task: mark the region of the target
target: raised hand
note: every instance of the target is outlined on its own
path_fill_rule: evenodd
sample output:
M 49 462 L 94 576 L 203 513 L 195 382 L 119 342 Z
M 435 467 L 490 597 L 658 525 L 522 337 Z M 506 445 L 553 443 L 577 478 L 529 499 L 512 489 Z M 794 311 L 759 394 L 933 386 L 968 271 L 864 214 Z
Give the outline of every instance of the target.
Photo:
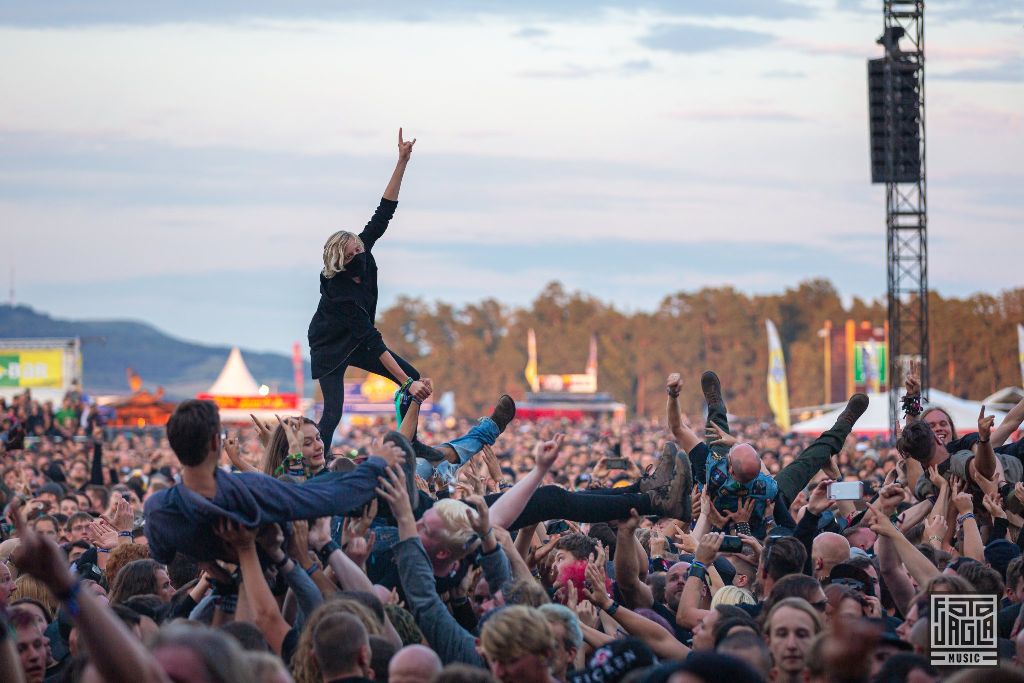
M 279 416 L 275 415 L 281 427 L 284 431 L 288 442 L 289 454 L 301 453 L 303 440 L 302 429 L 302 421 L 296 418 L 287 418 L 283 419 Z
M 730 513 L 726 516 L 734 523 L 749 523 L 751 517 L 753 513 L 755 502 L 753 498 L 749 497 L 739 501 L 736 511 Z
M 921 371 L 921 364 L 919 360 L 912 360 L 905 377 L 905 391 L 907 396 L 916 396 L 921 394 L 921 385 L 920 381 Z
M 214 526 L 214 531 L 224 542 L 238 550 L 255 547 L 256 530 L 248 528 L 226 517 L 221 517 Z
M 410 160 L 413 147 L 416 141 L 416 137 L 409 141 L 405 141 L 403 137 L 403 129 L 400 127 L 398 135 L 398 147 L 399 163 L 406 163 Z
M 105 549 L 112 549 L 117 543 L 118 537 L 118 530 L 102 519 L 98 519 L 90 523 L 88 529 L 87 536 L 97 547 Z
M 534 450 L 534 456 L 537 468 L 545 473 L 555 464 L 565 439 L 565 434 L 557 433 L 552 440 L 538 443 Z
M 113 507 L 113 513 L 109 519 L 104 517 L 104 521 L 119 532 L 126 531 L 132 531 L 134 527 L 134 512 L 131 503 L 127 499 L 121 498 Z
M 408 393 L 421 402 L 427 399 L 431 394 L 431 388 L 428 379 L 413 381 L 408 388 Z
M 901 534 L 886 514 L 874 503 L 867 504 L 871 512 L 870 523 L 870 529 L 880 536 L 884 536 L 888 538 L 895 538 Z
M 939 474 L 936 466 L 930 466 L 927 471 L 927 476 L 931 482 L 936 488 L 939 491 L 948 486 L 948 482 L 943 476 Z
M 488 506 L 482 497 L 478 495 L 472 495 L 463 501 L 472 508 L 468 515 L 472 529 L 482 538 L 491 530 Z
M 716 423 L 712 423 L 706 427 L 705 437 L 713 440 L 707 445 L 711 446 L 720 445 L 730 448 L 734 446 L 738 441 L 736 437 L 724 431 Z
M 982 404 L 978 420 L 978 430 L 979 440 L 982 442 L 986 442 L 990 439 L 995 420 L 995 416 L 993 415 L 985 416 L 985 406 Z
M 680 373 L 671 373 L 666 380 L 666 389 L 669 394 L 673 396 L 678 396 L 683 386 L 683 381 Z
M 484 444 L 481 453 L 481 458 L 486 467 L 488 473 L 491 479 L 496 483 L 500 483 L 502 479 L 502 473 L 498 459 L 493 449 L 490 445 Z
M 698 544 L 691 534 L 683 531 L 679 531 L 673 536 L 673 540 L 679 550 L 680 550 L 684 553 L 693 553 L 696 551 Z
M 314 550 L 318 551 L 331 540 L 330 517 L 321 517 L 316 520 L 309 527 L 308 539 L 310 548 Z
M 695 554 L 695 560 L 702 563 L 706 566 L 712 564 L 716 558 L 724 538 L 724 534 L 717 532 L 710 532 L 702 537 L 697 547 Z
M 941 548 L 942 542 L 946 535 L 948 529 L 948 525 L 945 516 L 941 514 L 936 514 L 931 516 L 926 520 L 922 534 L 926 541 L 930 543 L 936 544 L 936 547 Z
M 953 497 L 952 501 L 957 510 L 958 514 L 962 515 L 973 511 L 973 499 L 970 493 L 962 492 Z
M 982 501 L 985 508 L 993 518 L 999 518 L 1006 519 L 1007 517 L 1006 513 L 1003 508 L 1002 502 L 997 494 L 986 494 Z
M 385 475 L 378 478 L 379 485 L 376 489 L 376 493 L 388 503 L 396 521 L 410 520 L 414 517 L 406 486 L 406 480 L 404 472 L 398 467 L 389 466 Z
M 815 487 L 812 491 L 807 504 L 807 511 L 819 516 L 827 510 L 837 506 L 838 502 L 833 500 L 829 500 L 827 495 L 829 484 L 834 483 L 828 479 L 822 479 Z
M 343 552 L 350 559 L 359 567 L 364 568 L 367 560 L 373 552 L 376 537 L 375 532 L 370 532 L 368 537 L 356 537 L 349 541 Z
M 272 423 L 261 420 L 251 413 L 249 418 L 251 418 L 257 431 L 257 435 L 262 447 L 265 448 L 269 445 L 275 427 Z

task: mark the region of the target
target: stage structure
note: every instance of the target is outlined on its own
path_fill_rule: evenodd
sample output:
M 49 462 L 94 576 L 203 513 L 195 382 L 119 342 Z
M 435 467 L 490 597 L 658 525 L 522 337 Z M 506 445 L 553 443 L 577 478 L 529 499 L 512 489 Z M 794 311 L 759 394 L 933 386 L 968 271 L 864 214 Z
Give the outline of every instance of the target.
M 889 377 L 889 408 L 891 433 L 894 437 L 901 412 L 899 397 L 904 371 L 911 360 L 920 360 L 922 393 L 927 398 L 929 385 L 926 162 L 925 97 L 924 0 L 883 0 L 884 32 L 877 42 L 885 48 L 885 57 L 868 61 L 869 104 L 872 183 L 885 183 L 888 275 Z

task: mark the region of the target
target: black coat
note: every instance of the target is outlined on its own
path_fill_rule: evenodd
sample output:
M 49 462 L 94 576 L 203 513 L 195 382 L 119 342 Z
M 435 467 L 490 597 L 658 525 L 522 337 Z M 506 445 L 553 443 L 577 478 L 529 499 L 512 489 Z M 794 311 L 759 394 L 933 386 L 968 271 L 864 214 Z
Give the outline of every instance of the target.
M 379 332 L 374 325 L 378 297 L 377 278 L 377 266 L 371 251 L 375 242 L 384 234 L 397 206 L 397 202 L 382 198 L 376 211 L 359 236 L 364 244 L 367 264 L 365 273 L 357 283 L 344 271 L 329 279 L 320 274 L 320 301 L 308 329 L 312 379 L 319 379 L 345 364 L 355 349 L 362 345 L 371 357 L 377 357 L 387 349 Z

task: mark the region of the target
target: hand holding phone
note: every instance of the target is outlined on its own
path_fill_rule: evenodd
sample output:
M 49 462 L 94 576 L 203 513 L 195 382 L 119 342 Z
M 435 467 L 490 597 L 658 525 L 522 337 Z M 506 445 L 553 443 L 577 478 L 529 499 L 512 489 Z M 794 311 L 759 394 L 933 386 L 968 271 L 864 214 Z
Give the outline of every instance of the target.
M 853 482 L 834 482 L 828 485 L 827 492 L 827 500 L 860 500 L 863 496 L 863 481 L 855 481 Z

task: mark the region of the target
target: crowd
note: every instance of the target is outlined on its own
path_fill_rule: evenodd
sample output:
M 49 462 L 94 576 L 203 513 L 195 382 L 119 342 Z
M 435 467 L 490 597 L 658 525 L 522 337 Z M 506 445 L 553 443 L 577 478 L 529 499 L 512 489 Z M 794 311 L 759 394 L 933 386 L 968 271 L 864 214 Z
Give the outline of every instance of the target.
M 0 402 L 1 496 L 5 509 L 0 555 L 0 683 L 63 681 L 214 683 L 636 683 L 759 682 L 926 683 L 930 681 L 1024 681 L 1024 564 L 1024 441 L 1013 441 L 1024 417 L 1024 401 L 998 425 L 982 411 L 976 425 L 955 425 L 941 408 L 923 405 L 914 368 L 906 377 L 903 430 L 895 443 L 857 439 L 852 432 L 869 399 L 856 393 L 832 427 L 812 440 L 781 433 L 771 424 L 737 421 L 727 413 L 728 387 L 710 370 L 699 377 L 707 418 L 687 420 L 678 398 L 699 384 L 669 375 L 664 420 L 571 423 L 518 421 L 512 397 L 499 396 L 490 415 L 452 423 L 419 415 L 419 404 L 435 391 L 433 381 L 388 348 L 376 326 L 377 266 L 372 250 L 392 219 L 414 143 L 398 135 L 399 158 L 375 214 L 361 233 L 335 232 L 324 244 L 319 303 L 309 328 L 311 369 L 325 396 L 319 421 L 293 416 L 224 429 L 214 402 L 187 399 L 178 405 L 161 436 L 112 431 L 76 389 L 56 408 L 24 394 Z M 351 366 L 381 374 L 397 384 L 395 420 L 370 427 L 342 426 L 345 371 Z M 984 598 L 997 617 L 994 630 L 955 628 L 990 651 L 999 668 L 975 667 L 975 650 L 933 663 L 953 622 L 966 614 L 940 602 L 951 596 Z M 967 614 L 989 624 L 982 605 Z
M 224 430 L 212 403 L 195 400 L 180 404 L 161 438 L 114 432 L 74 393 L 56 410 L 25 395 L 0 403 L 4 501 L 7 510 L 0 552 L 0 681 L 393 681 L 400 683 L 463 681 L 614 683 L 621 681 L 878 681 L 973 680 L 996 670 L 931 664 L 930 595 L 948 593 L 994 595 L 998 601 L 998 675 L 1020 681 L 1024 650 L 1020 605 L 1024 595 L 1021 443 L 1011 440 L 1024 417 L 1023 404 L 998 425 L 982 414 L 977 425 L 952 425 L 942 409 L 921 408 L 913 375 L 907 381 L 907 424 L 896 444 L 850 435 L 868 399 L 856 394 L 834 427 L 813 441 L 782 434 L 771 424 L 730 421 L 720 380 L 710 371 L 700 379 L 708 418 L 690 421 L 678 410 L 678 395 L 693 388 L 676 374 L 668 377 L 665 419 L 622 422 L 515 421 L 512 400 L 502 396 L 491 415 L 472 422 L 420 417 L 414 400 L 400 423 L 341 428 L 328 448 L 314 422 L 300 417 Z M 857 499 L 833 500 L 828 492 L 835 481 L 863 482 Z

